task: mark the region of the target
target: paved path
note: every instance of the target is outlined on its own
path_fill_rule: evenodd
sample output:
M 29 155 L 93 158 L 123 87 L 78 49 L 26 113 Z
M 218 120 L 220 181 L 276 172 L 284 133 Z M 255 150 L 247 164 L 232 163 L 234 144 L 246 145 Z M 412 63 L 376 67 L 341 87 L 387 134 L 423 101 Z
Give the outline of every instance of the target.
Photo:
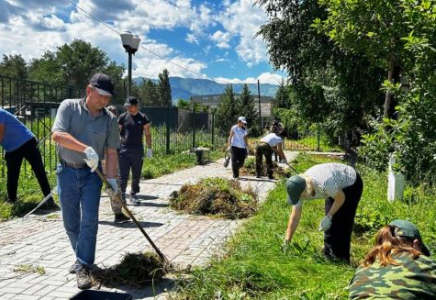
M 64 230 L 59 212 L 48 215 L 32 215 L 24 220 L 20 218 L 0 224 L 0 300 L 37 299 L 68 299 L 80 291 L 76 286 L 75 275 L 68 274 L 68 269 L 74 261 L 74 255 Z M 141 206 L 133 206 L 129 207 L 157 246 L 173 264 L 183 267 L 205 264 L 213 253 L 217 253 L 222 247 L 225 241 L 243 221 L 237 221 L 214 219 L 202 216 L 193 216 L 179 213 L 169 208 L 167 199 L 171 192 L 179 189 L 183 184 L 195 182 L 204 177 L 220 177 L 231 178 L 231 168 L 222 168 L 223 159 L 213 163 L 184 170 L 152 180 L 141 181 L 141 194 L 144 195 Z M 115 227 L 108 197 L 104 196 L 101 203 L 99 227 L 96 256 L 96 264 L 101 267 L 107 267 L 119 263 L 123 255 L 147 250 L 153 251 L 147 241 L 133 223 L 128 223 Z M 170 287 L 172 282 L 168 279 L 154 288 L 137 289 L 127 288 L 113 289 L 101 288 L 103 290 L 133 293 L 135 299 L 165 299 L 165 288 Z M 276 184 L 268 180 L 258 180 L 246 177 L 239 180 L 243 186 L 252 186 L 259 194 L 259 201 L 264 200 L 269 190 Z M 45 274 L 27 270 L 30 266 L 43 268 Z M 296 153 L 287 152 L 288 161 L 295 157 Z

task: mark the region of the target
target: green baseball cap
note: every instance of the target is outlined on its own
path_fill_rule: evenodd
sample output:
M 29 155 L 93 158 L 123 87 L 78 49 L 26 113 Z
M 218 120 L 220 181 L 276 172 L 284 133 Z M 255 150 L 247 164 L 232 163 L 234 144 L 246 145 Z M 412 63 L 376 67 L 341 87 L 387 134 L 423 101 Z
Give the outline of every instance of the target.
M 427 256 L 430 256 L 430 252 L 423 242 L 419 231 L 416 226 L 412 223 L 406 220 L 395 220 L 388 224 L 395 227 L 394 234 L 397 236 L 405 237 L 413 239 L 417 239 L 420 240 L 422 249 L 422 253 Z
M 290 205 L 294 205 L 298 203 L 299 202 L 301 193 L 306 189 L 306 182 L 304 178 L 300 176 L 296 175 L 291 177 L 286 181 L 286 187 L 288 195 L 287 203 Z

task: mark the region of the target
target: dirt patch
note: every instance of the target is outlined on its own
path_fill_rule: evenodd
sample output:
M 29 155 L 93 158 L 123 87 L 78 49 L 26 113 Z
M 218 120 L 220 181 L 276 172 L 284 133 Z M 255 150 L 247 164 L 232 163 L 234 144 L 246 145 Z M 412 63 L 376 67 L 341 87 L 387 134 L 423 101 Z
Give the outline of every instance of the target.
M 129 253 L 124 256 L 120 264 L 104 269 L 99 269 L 92 272 L 95 285 L 102 285 L 108 287 L 117 287 L 121 285 L 127 285 L 137 287 L 143 287 L 160 280 L 168 273 L 168 267 L 156 254 L 149 252 L 143 253 Z
M 205 215 L 217 215 L 229 219 L 237 219 L 249 217 L 257 211 L 257 194 L 251 188 L 244 190 L 238 181 L 230 180 L 222 178 L 207 178 L 202 180 L 195 184 L 185 185 L 177 192 L 173 194 L 170 200 L 170 206 L 175 209 L 187 212 L 192 214 Z

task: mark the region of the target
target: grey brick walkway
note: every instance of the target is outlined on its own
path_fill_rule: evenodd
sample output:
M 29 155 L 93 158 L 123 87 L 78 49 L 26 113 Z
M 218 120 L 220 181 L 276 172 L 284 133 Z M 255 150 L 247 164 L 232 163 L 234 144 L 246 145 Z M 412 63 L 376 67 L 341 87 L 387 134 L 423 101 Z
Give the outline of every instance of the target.
M 32 215 L 24 220 L 20 218 L 0 224 L 0 299 L 39 299 L 68 299 L 80 291 L 76 286 L 75 275 L 68 274 L 68 269 L 74 261 L 74 255 L 63 227 L 60 212 L 49 215 Z M 221 220 L 200 216 L 192 216 L 179 213 L 168 208 L 168 196 L 184 184 L 208 177 L 222 177 L 231 178 L 231 168 L 223 169 L 222 160 L 213 163 L 184 170 L 152 180 L 141 181 L 142 205 L 129 207 L 151 238 L 172 263 L 181 267 L 205 264 L 213 253 L 220 251 L 227 237 L 231 235 L 242 221 Z M 149 250 L 154 251 L 132 222 L 115 227 L 108 197 L 102 196 L 96 256 L 96 264 L 103 268 L 117 264 L 125 254 Z M 154 293 L 152 288 L 138 289 L 124 288 L 110 291 L 128 292 L 134 295 L 134 299 L 165 299 L 165 287 L 170 287 L 172 283 L 169 279 L 155 287 Z M 260 201 L 264 200 L 269 190 L 274 187 L 275 183 L 267 180 L 257 180 L 253 178 L 244 178 L 240 181 L 243 186 L 251 185 L 258 192 Z M 42 268 L 46 273 L 41 275 L 34 271 L 24 270 L 25 267 Z M 288 152 L 287 156 L 290 161 L 297 154 Z M 22 266 L 23 272 L 17 271 Z

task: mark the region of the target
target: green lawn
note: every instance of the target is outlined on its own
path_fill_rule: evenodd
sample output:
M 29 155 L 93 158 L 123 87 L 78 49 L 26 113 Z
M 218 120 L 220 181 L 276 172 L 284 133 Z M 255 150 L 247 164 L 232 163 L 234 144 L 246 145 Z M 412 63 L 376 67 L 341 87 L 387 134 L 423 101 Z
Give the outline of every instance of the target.
M 285 254 L 280 249 L 287 223 L 290 209 L 286 203 L 286 194 L 283 182 L 279 183 L 276 189 L 271 192 L 267 200 L 261 207 L 257 215 L 249 219 L 227 245 L 227 255 L 223 258 L 217 258 L 206 268 L 196 268 L 184 279 L 177 282 L 176 292 L 173 297 L 180 299 L 347 299 L 346 287 L 353 275 L 355 267 L 371 247 L 374 235 L 381 226 L 396 218 L 405 218 L 416 223 L 421 230 L 424 239 L 431 249 L 435 251 L 436 216 L 432 197 L 416 192 L 406 192 L 407 197 L 406 201 L 391 204 L 386 200 L 387 178 L 386 174 L 378 174 L 362 166 L 357 166 L 364 180 L 364 191 L 356 219 L 356 233 L 353 237 L 352 246 L 352 266 L 326 261 L 322 255 L 323 234 L 316 229 L 323 215 L 324 200 L 309 201 L 304 207 L 301 221 L 290 247 Z M 293 165 L 301 172 L 313 164 L 332 161 L 330 157 L 300 155 Z M 412 193 L 414 202 L 410 203 Z

